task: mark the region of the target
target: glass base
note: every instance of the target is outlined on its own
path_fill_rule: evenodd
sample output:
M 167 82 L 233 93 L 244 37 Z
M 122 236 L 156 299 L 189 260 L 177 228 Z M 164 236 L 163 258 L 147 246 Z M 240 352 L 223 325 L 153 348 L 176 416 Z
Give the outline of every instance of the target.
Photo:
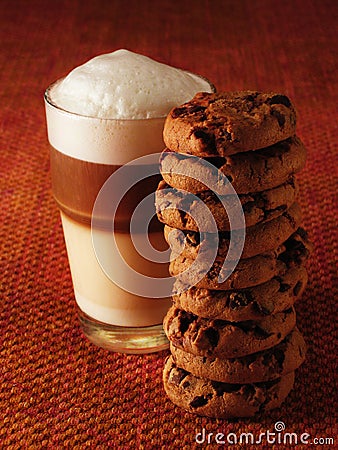
M 82 329 L 86 337 L 93 343 L 98 346 L 111 351 L 132 354 L 142 354 L 151 353 L 164 350 L 168 348 L 169 344 L 163 329 L 162 324 L 145 327 L 124 327 L 105 324 L 90 317 L 78 308 L 78 314 Z

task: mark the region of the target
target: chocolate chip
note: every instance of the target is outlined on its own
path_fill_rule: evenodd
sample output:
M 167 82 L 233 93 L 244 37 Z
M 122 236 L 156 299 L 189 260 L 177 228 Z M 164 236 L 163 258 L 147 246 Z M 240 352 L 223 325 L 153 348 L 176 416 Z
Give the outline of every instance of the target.
M 180 107 L 182 108 L 176 108 L 171 112 L 171 116 L 174 118 L 176 118 L 182 115 L 185 115 L 187 111 L 185 107 Z
M 261 338 L 265 339 L 269 337 L 271 335 L 270 334 L 258 326 L 255 322 L 248 320 L 249 321 L 245 321 L 236 323 L 236 327 L 237 326 L 245 332 L 247 333 L 254 334 L 257 338 Z
M 204 112 L 205 111 L 205 107 L 204 106 L 196 105 L 185 105 L 187 106 L 178 107 L 173 110 L 171 114 L 172 117 L 175 118 L 180 117 L 178 116 L 193 114 L 200 112 Z
M 195 130 L 194 133 L 193 133 L 196 138 L 200 139 L 205 142 L 208 142 L 210 139 L 210 135 L 203 129 L 198 128 L 198 129 Z
M 238 384 L 232 384 L 214 381 L 211 381 L 211 384 L 216 393 L 217 396 L 220 396 L 224 394 L 225 393 L 231 393 L 239 391 L 241 389 L 242 385 Z
M 272 110 L 272 112 L 271 112 L 274 117 L 276 117 L 277 120 L 280 127 L 283 128 L 285 124 L 285 116 L 282 114 L 277 110 Z
M 262 202 L 263 201 L 259 198 L 254 199 L 254 200 L 249 202 L 249 201 L 243 205 L 243 209 L 245 213 L 249 214 L 255 209 L 258 207 L 263 207 Z M 259 200 L 261 200 L 260 204 L 259 205 Z
M 276 104 L 280 104 L 285 106 L 289 108 L 291 107 L 291 103 L 288 97 L 284 95 L 278 94 L 270 98 L 267 102 L 271 105 Z
M 197 408 L 206 405 L 208 402 L 208 397 L 201 395 L 202 396 L 197 396 L 190 402 L 190 406 L 193 408 Z
M 194 316 L 193 315 L 189 313 L 184 311 L 180 311 L 179 318 L 179 330 L 181 334 L 183 334 L 188 330 L 189 326 L 193 321 L 194 320 Z
M 294 264 L 300 265 L 307 257 L 308 251 L 306 247 L 303 242 L 297 240 L 297 233 L 290 237 L 284 244 L 286 250 L 278 256 L 278 259 L 282 261 L 287 265 Z
M 236 310 L 249 304 L 251 301 L 249 293 L 243 292 L 234 292 L 229 295 L 229 306 L 232 310 Z
M 169 381 L 169 382 L 176 385 L 179 385 L 183 380 L 185 378 L 188 376 L 188 372 L 180 368 L 173 368 L 170 374 Z
M 291 286 L 289 284 L 285 283 L 281 283 L 280 286 L 279 291 L 281 292 L 285 292 L 291 288 Z
M 305 241 L 308 239 L 308 234 L 305 229 L 304 229 L 300 227 L 301 228 L 298 228 L 297 232 L 301 238 L 302 239 Z
M 254 102 L 255 100 L 255 96 L 251 94 L 248 95 L 243 98 L 244 101 L 250 102 Z
M 302 282 L 300 281 L 298 281 L 295 286 L 293 290 L 294 295 L 297 296 L 301 290 L 302 286 Z
M 205 330 L 205 335 L 210 343 L 210 344 L 212 347 L 216 347 L 219 341 L 219 335 L 218 331 L 214 328 L 213 329 L 212 327 Z

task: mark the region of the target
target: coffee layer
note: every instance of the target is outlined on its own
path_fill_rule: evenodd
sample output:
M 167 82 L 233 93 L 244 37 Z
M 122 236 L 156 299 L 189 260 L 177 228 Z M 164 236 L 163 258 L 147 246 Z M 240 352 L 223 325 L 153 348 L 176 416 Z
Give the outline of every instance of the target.
M 83 223 L 90 224 L 94 203 L 102 187 L 112 174 L 122 167 L 119 165 L 112 165 L 96 163 L 85 161 L 65 155 L 51 146 L 50 151 L 52 180 L 52 184 L 54 196 L 61 210 L 74 219 Z M 108 209 L 101 213 L 100 222 L 104 228 L 112 228 L 113 221 L 115 231 L 124 232 L 128 232 L 132 215 L 136 207 L 145 197 L 154 193 L 160 178 L 159 174 L 143 179 L 130 188 L 122 199 L 118 206 L 114 218 Z M 124 166 L 124 170 L 129 180 L 137 179 L 140 166 Z M 154 208 L 154 217 L 150 224 L 150 231 L 157 230 L 162 230 L 163 226 L 160 224 L 155 216 L 155 206 Z M 158 167 L 155 165 L 149 167 L 148 173 L 158 173 Z M 111 202 L 114 203 L 114 191 L 111 194 Z

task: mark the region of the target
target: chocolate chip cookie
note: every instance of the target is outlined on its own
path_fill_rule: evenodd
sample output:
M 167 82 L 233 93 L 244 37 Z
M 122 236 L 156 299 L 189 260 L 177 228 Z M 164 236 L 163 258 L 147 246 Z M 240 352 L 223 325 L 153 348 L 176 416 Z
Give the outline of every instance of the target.
M 207 232 L 213 231 L 213 225 L 212 218 L 214 219 L 218 230 L 223 231 L 228 231 L 244 225 L 240 220 L 230 222 L 228 214 L 232 217 L 239 217 L 243 212 L 238 209 L 239 203 L 235 195 L 226 195 L 218 196 L 214 191 L 205 191 L 195 195 L 184 191 L 172 188 L 162 180 L 159 184 L 155 196 L 157 217 L 162 222 L 170 226 L 183 230 L 189 230 Z M 281 215 L 285 211 L 295 202 L 298 190 L 298 186 L 294 178 L 290 178 L 286 183 L 266 191 L 248 194 L 243 194 L 238 196 L 241 205 L 243 209 L 246 227 L 266 222 Z M 200 201 L 210 210 L 205 212 L 201 209 Z
M 242 251 L 241 258 L 245 259 L 271 250 L 276 248 L 289 238 L 298 228 L 301 222 L 301 210 L 298 204 L 294 203 L 291 207 L 277 218 L 267 222 L 250 227 L 246 229 L 244 246 Z M 195 259 L 200 251 L 207 256 L 217 245 L 217 256 L 223 258 L 227 255 L 230 243 L 230 232 L 220 232 L 216 234 L 193 231 L 182 230 L 164 225 L 164 236 L 174 253 L 179 254 L 188 258 Z M 238 239 L 241 237 L 234 231 L 231 235 L 235 245 L 238 245 Z
M 286 182 L 290 177 L 298 172 L 304 167 L 306 160 L 306 149 L 298 137 L 294 136 L 271 146 L 260 150 L 246 152 L 224 157 L 199 158 L 195 156 L 177 153 L 167 149 L 161 154 L 160 169 L 163 179 L 172 187 L 190 192 L 194 194 L 208 190 L 208 186 L 217 186 L 221 183 L 225 184 L 227 180 L 220 176 L 218 170 L 227 177 L 238 194 L 247 194 L 251 192 L 258 192 L 274 188 Z
M 277 93 L 265 93 L 254 91 L 199 93 L 190 101 L 171 110 L 164 125 L 164 141 L 166 146 L 173 151 L 205 157 L 216 156 L 222 157 L 242 152 L 264 148 L 295 135 L 296 127 L 296 111 L 289 98 L 285 95 Z
M 176 256 L 169 264 L 169 273 L 178 279 L 181 285 L 187 287 L 192 286 L 214 290 L 230 290 L 247 288 L 264 283 L 276 276 L 280 276 L 284 274 L 288 268 L 302 266 L 312 250 L 306 234 L 304 230 L 300 228 L 294 234 L 275 250 L 246 259 L 240 259 L 235 267 L 233 261 L 227 261 L 226 259 L 216 258 L 213 263 L 202 255 L 200 259 L 190 259 L 180 255 Z
M 172 306 L 169 310 L 164 320 L 164 330 L 170 342 L 176 347 L 186 352 L 199 356 L 225 358 L 235 358 L 255 353 L 273 347 L 283 340 L 291 331 L 295 327 L 296 321 L 296 315 L 293 308 L 266 317 L 256 321 L 233 322 L 215 319 L 206 319 Z
M 294 385 L 294 372 L 304 360 L 306 349 L 304 339 L 296 327 L 295 303 L 301 295 L 307 282 L 307 271 L 303 265 L 312 249 L 306 233 L 300 226 L 301 212 L 297 201 L 298 187 L 294 176 L 305 165 L 306 149 L 296 134 L 296 111 L 289 98 L 284 94 L 244 91 L 240 92 L 199 93 L 190 101 L 171 110 L 164 124 L 164 142 L 167 147 L 161 155 L 160 168 L 163 179 L 156 192 L 156 213 L 164 228 L 165 238 L 171 248 L 170 275 L 176 278 L 172 294 L 173 304 L 162 323 L 170 344 L 171 356 L 166 360 L 163 376 L 165 392 L 175 404 L 197 414 L 220 418 L 249 417 L 280 405 Z
M 226 383 L 249 383 L 269 381 L 280 377 L 288 373 L 296 370 L 304 361 L 306 352 L 306 345 L 303 337 L 297 328 L 294 328 L 286 337 L 283 341 L 271 348 L 260 352 L 238 358 L 226 359 L 204 357 L 193 355 L 180 349 L 171 344 L 170 349 L 174 361 L 177 366 L 198 377 Z
M 234 290 L 213 290 L 198 288 L 194 286 L 187 290 L 178 281 L 174 284 L 173 303 L 177 308 L 182 309 L 204 318 L 217 319 L 233 321 L 258 320 L 270 314 L 275 314 L 291 307 L 300 297 L 305 289 L 308 277 L 307 270 L 303 267 L 293 267 L 286 270 L 284 274 L 277 276 L 262 284 L 250 288 Z
M 223 383 L 202 378 L 197 377 L 177 366 L 174 362 L 172 357 L 168 357 L 166 361 L 163 373 L 164 388 L 168 396 L 174 404 L 198 415 L 221 418 L 250 417 L 263 412 L 280 406 L 292 388 L 294 383 L 294 371 L 290 373 L 272 381 L 249 384 L 237 384 Z

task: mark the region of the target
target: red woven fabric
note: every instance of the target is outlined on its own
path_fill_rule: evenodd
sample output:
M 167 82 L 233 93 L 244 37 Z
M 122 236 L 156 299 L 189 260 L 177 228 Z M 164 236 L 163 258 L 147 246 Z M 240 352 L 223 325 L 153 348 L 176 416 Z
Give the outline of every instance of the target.
M 121 0 L 86 2 L 82 1 L 2 0 L 0 4 L 0 32 L 1 52 L 0 90 L 1 230 L 1 328 L 0 447 L 5 448 L 145 448 L 192 448 L 196 446 L 196 432 L 212 433 L 209 448 L 216 448 L 215 433 L 252 433 L 258 439 L 259 433 L 273 432 L 275 422 L 284 421 L 287 433 L 309 433 L 309 439 L 335 437 L 337 446 L 335 414 L 336 326 L 337 276 L 337 103 L 337 6 L 334 0 L 240 1 L 153 1 Z M 298 370 L 295 387 L 282 408 L 254 419 L 226 421 L 195 417 L 174 406 L 165 396 L 162 385 L 162 367 L 166 352 L 143 356 L 115 354 L 95 347 L 82 336 L 77 319 L 71 281 L 58 211 L 51 195 L 49 164 L 42 92 L 50 83 L 90 57 L 119 48 L 127 48 L 166 63 L 206 75 L 220 90 L 255 89 L 280 91 L 290 95 L 298 110 L 298 133 L 308 148 L 308 163 L 299 176 L 301 202 L 304 214 L 304 224 L 316 248 L 308 265 L 310 278 L 307 290 L 297 306 L 299 327 L 305 335 L 309 349 L 305 364 Z M 264 439 L 262 444 L 250 444 L 245 448 L 272 448 Z M 331 443 L 320 448 L 335 448 Z

